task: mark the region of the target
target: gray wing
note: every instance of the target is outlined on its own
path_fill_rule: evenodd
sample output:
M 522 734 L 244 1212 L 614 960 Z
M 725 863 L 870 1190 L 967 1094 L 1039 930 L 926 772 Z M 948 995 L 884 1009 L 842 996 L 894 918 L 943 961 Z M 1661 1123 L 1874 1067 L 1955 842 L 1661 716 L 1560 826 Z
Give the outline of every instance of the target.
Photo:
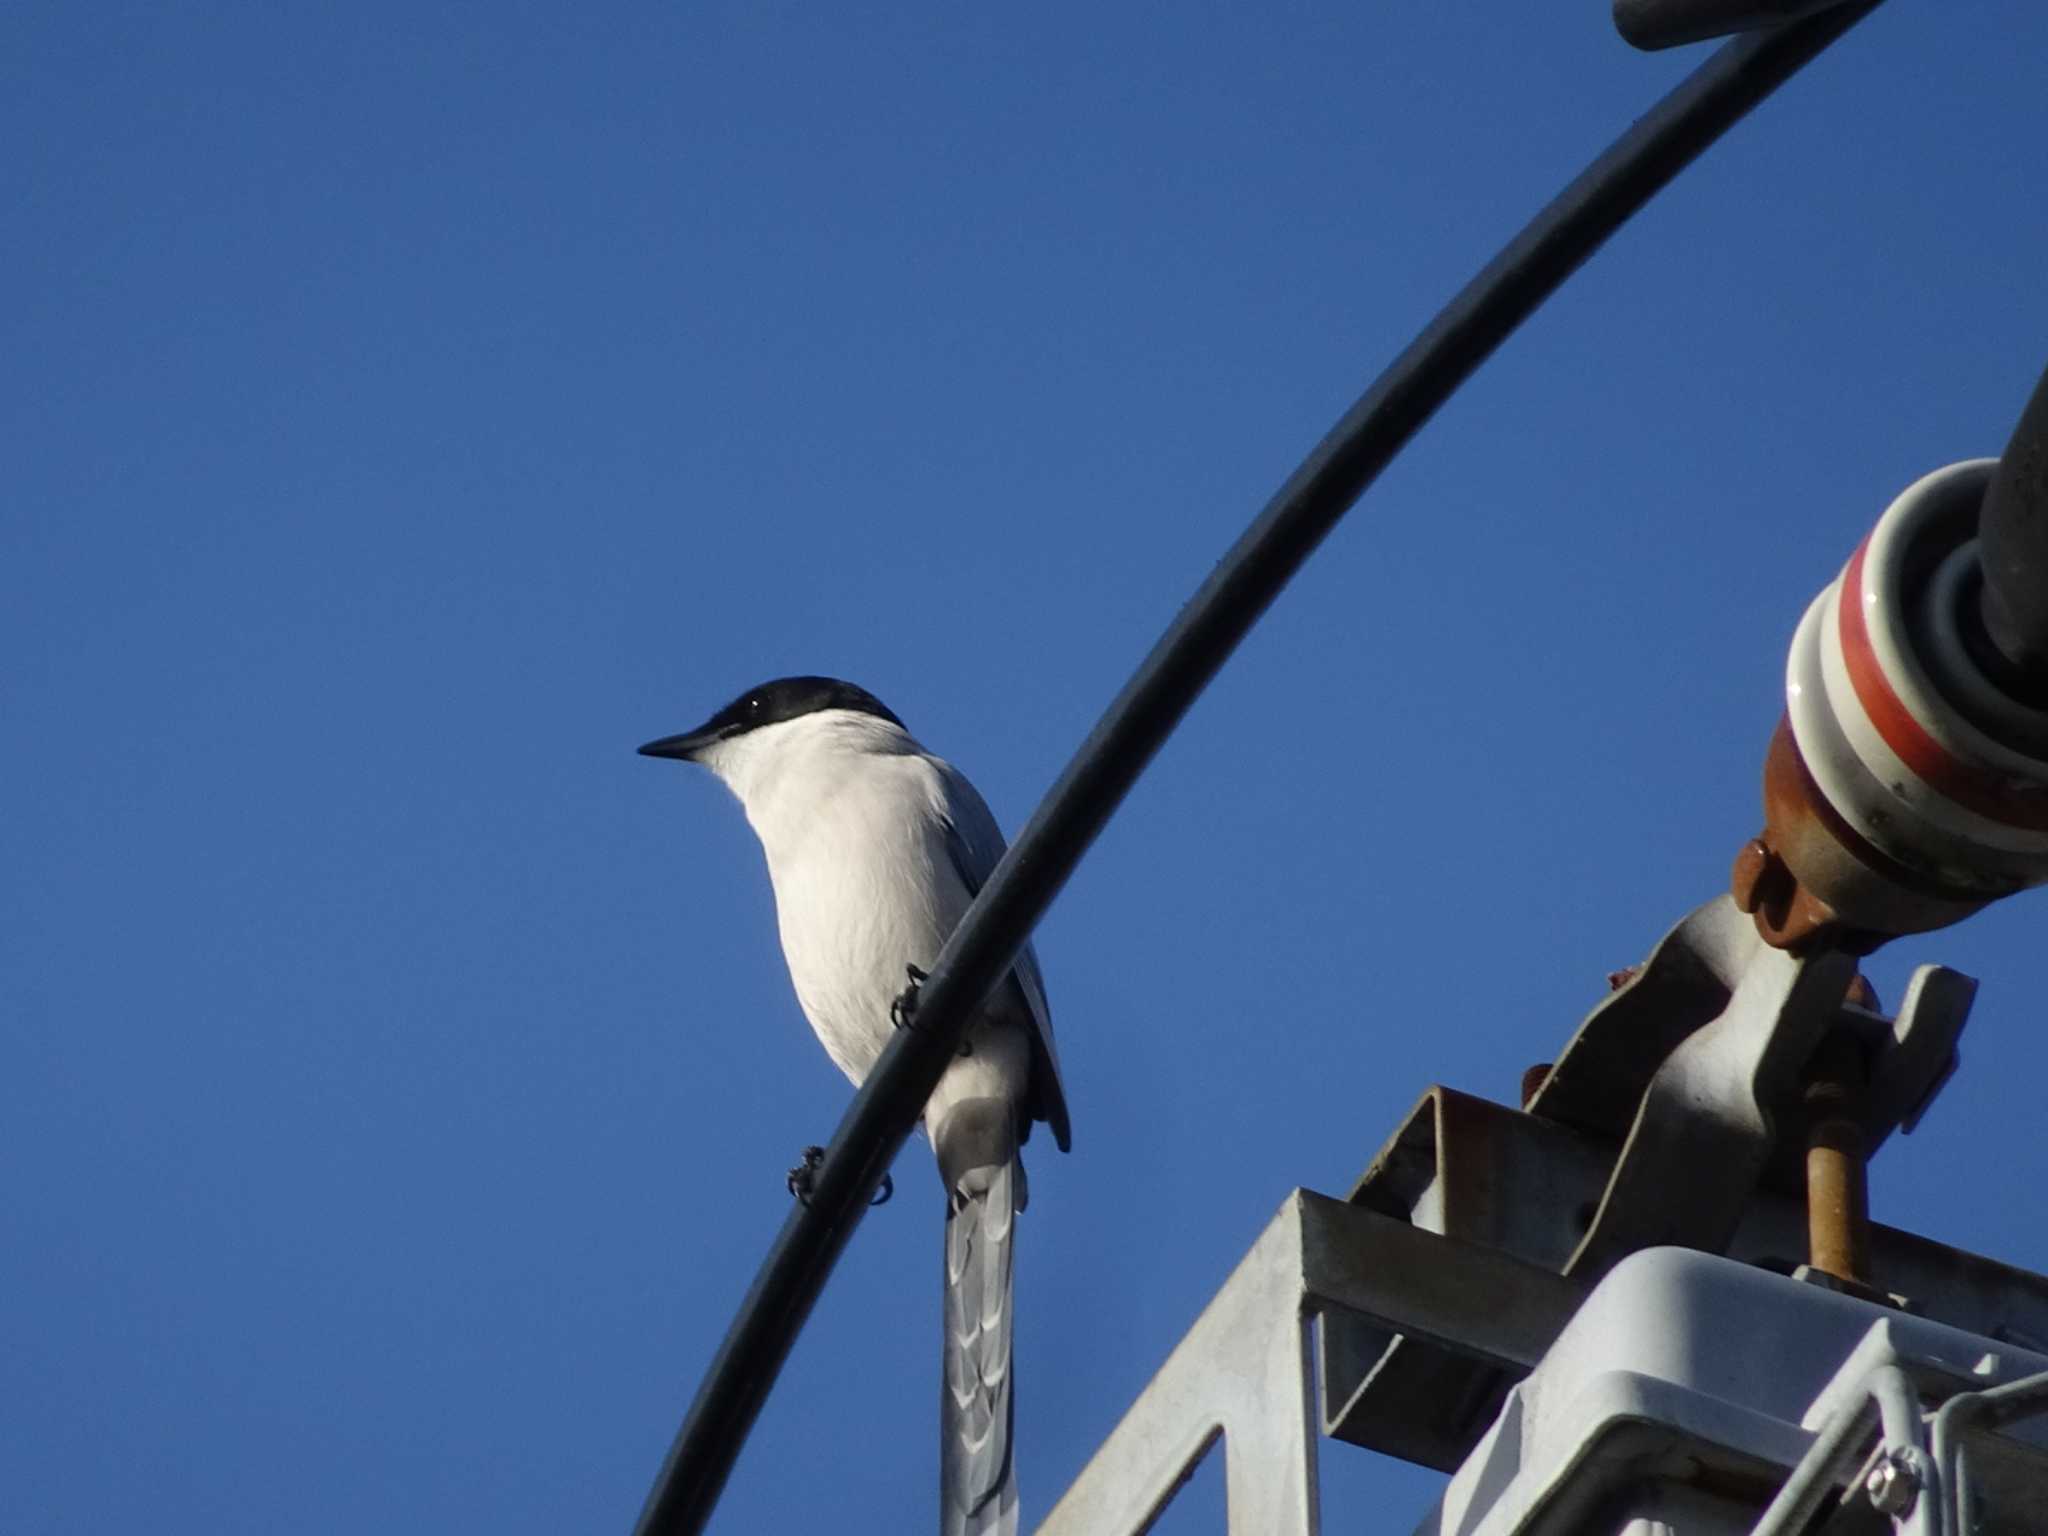
M 1006 842 L 990 810 L 970 781 L 947 761 L 931 758 L 943 781 L 946 803 L 942 809 L 948 854 L 971 895 L 977 895 L 1006 851 Z M 1027 941 L 1014 960 L 1010 980 L 1034 1025 L 1033 1116 L 1047 1122 L 1061 1151 L 1070 1150 L 1070 1125 L 1043 979 L 1033 947 Z

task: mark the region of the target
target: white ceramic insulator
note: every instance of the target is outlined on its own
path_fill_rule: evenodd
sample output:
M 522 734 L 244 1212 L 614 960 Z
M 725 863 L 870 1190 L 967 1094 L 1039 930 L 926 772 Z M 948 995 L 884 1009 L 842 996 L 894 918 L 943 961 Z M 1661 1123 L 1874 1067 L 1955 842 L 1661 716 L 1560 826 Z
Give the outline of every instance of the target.
M 1916 481 L 1891 504 L 1839 577 L 1812 604 L 1797 630 L 1788 662 L 1788 714 L 1801 756 L 1829 804 L 1873 847 L 1946 888 L 1991 897 L 2048 880 L 2048 760 L 2011 744 L 2016 740 L 2048 741 L 2048 717 L 2011 699 L 1978 667 L 1962 642 L 1955 605 L 1974 593 L 1976 510 L 1997 461 L 1986 459 L 1954 464 Z M 1992 723 L 1998 739 L 1974 720 Z

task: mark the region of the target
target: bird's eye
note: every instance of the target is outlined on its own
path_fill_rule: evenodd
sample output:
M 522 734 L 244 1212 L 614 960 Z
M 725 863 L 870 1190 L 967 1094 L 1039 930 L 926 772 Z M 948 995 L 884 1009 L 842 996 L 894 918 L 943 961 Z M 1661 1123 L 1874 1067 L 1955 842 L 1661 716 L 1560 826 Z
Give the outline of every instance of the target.
M 762 699 L 758 696 L 748 698 L 745 708 L 750 716 L 757 716 L 761 713 L 763 706 Z

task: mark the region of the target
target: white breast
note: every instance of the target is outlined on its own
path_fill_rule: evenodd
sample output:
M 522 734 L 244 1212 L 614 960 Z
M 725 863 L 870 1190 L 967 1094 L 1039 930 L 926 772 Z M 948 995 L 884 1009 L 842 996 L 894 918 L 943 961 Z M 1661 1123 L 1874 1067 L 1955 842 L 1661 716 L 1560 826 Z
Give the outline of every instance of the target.
M 834 1062 L 857 1084 L 873 1065 L 892 1031 L 889 1006 L 908 986 L 908 965 L 927 972 L 971 899 L 947 852 L 942 781 L 935 765 L 900 728 L 870 716 L 830 710 L 755 730 L 711 750 L 704 760 L 738 795 L 766 853 L 784 953 L 801 1007 Z
M 871 1068 L 891 1033 L 890 1005 L 909 984 L 908 966 L 927 972 L 971 899 L 945 851 L 943 827 L 931 813 L 927 787 L 917 780 L 925 765 L 919 757 L 863 758 L 818 811 L 774 839 L 769 856 L 782 945 L 800 1005 L 835 1063 L 858 1084 Z

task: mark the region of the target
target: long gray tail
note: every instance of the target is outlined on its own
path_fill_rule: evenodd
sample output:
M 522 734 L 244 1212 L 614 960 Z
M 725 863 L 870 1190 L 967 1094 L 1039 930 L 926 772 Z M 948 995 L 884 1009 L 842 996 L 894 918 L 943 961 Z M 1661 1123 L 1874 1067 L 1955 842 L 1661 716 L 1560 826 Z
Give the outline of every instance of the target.
M 1017 1158 L 1009 1105 L 987 1098 L 957 1105 L 935 1143 L 949 1195 L 945 1245 L 945 1334 L 941 1408 L 941 1536 L 1011 1536 L 1018 1530 L 1018 1502 L 1013 1455 L 1012 1298 L 1014 1216 L 1026 1203 L 1022 1167 Z

